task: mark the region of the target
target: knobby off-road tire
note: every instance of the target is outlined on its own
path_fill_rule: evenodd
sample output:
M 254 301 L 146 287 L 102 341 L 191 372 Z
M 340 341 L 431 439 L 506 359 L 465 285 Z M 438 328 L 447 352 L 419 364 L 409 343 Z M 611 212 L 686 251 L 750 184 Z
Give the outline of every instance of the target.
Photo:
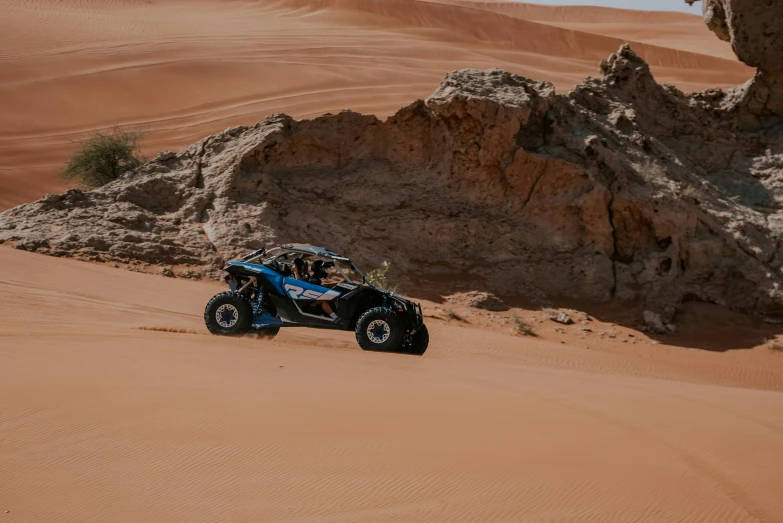
M 414 355 L 423 355 L 427 349 L 429 342 L 429 334 L 426 325 L 422 325 L 416 332 L 413 337 L 410 344 L 404 349 L 404 352 Z
M 402 323 L 395 312 L 388 308 L 378 307 L 367 310 L 359 319 L 355 328 L 355 333 L 358 344 L 363 350 L 370 351 L 395 352 L 402 349 L 404 338 L 404 328 Z
M 249 301 L 238 293 L 229 291 L 214 296 L 208 303 L 205 309 L 204 317 L 206 326 L 212 334 L 223 335 L 244 335 L 251 329 L 252 315 L 252 307 Z

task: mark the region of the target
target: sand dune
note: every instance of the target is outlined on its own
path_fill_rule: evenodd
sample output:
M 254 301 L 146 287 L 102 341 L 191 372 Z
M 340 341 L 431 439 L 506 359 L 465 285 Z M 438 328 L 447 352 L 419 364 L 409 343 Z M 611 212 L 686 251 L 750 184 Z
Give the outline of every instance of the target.
M 501 67 L 527 76 L 551 81 L 565 91 L 587 75 L 597 75 L 598 62 L 627 40 L 652 66 L 657 78 L 689 90 L 741 84 L 752 72 L 735 60 L 728 45 L 715 39 L 698 17 L 681 14 L 640 12 L 592 8 L 561 8 L 509 3 L 408 0 L 206 0 L 102 1 L 11 0 L 4 3 L 0 26 L 0 210 L 64 188 L 55 173 L 75 147 L 73 142 L 95 130 L 118 125 L 142 127 L 151 131 L 145 143 L 148 153 L 181 146 L 232 125 L 251 123 L 277 111 L 303 118 L 346 108 L 384 116 L 433 91 L 447 71 L 465 67 Z
M 204 302 L 221 288 L 216 283 L 164 278 L 3 248 L 0 255 L 0 519 L 11 522 L 416 521 L 783 521 L 783 355 L 763 340 L 781 335 L 780 328 L 703 305 L 689 304 L 680 320 L 680 334 L 657 341 L 623 326 L 615 310 L 590 323 L 591 332 L 555 326 L 539 312 L 519 309 L 491 315 L 456 306 L 463 322 L 451 318 L 444 304 L 424 302 L 433 343 L 424 358 L 360 352 L 351 333 L 288 329 L 272 342 L 210 337 L 201 320 Z M 228 126 L 253 122 L 277 111 L 305 117 L 347 108 L 383 116 L 431 92 L 449 69 L 499 67 L 552 82 L 564 91 L 596 71 L 599 61 L 629 39 L 659 79 L 689 90 L 739 84 L 752 75 L 695 17 L 680 14 L 455 0 L 6 0 L 0 20 L 0 210 L 63 188 L 55 173 L 82 136 L 117 124 L 148 129 L 147 152 L 178 147 Z M 538 338 L 516 335 L 514 314 L 535 326 Z
M 164 278 L 0 248 L 0 514 L 8 521 L 63 522 L 236 521 L 780 521 L 783 505 L 779 487 L 783 479 L 783 356 L 764 347 L 721 353 L 651 344 L 640 332 L 632 345 L 625 330 L 595 321 L 590 339 L 553 332 L 553 323 L 538 325 L 539 339 L 515 336 L 510 327 L 485 328 L 496 318 L 465 314 L 469 323 L 428 319 L 434 341 L 424 358 L 360 352 L 350 334 L 290 329 L 271 342 L 210 337 L 201 322 L 202 305 L 219 286 Z M 601 342 L 595 337 L 608 328 L 620 333 Z M 438 305 L 426 304 L 425 314 L 437 316 Z
M 675 50 L 681 50 L 728 59 L 734 62 L 735 56 L 729 45 L 716 45 L 714 34 L 704 30 L 704 23 L 701 17 L 691 16 L 680 13 L 628 10 L 590 6 L 552 6 L 515 2 L 473 2 L 465 0 L 430 0 L 436 3 L 459 6 L 497 13 L 512 17 L 575 30 L 592 34 L 611 37 L 633 42 L 647 43 Z

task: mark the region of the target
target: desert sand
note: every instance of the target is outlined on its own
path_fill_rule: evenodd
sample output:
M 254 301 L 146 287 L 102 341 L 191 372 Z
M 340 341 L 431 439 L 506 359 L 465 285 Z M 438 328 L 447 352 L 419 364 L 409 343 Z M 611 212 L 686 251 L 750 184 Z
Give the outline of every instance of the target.
M 713 37 L 699 17 L 675 13 L 652 13 L 594 8 L 567 8 L 508 3 L 408 0 L 230 0 L 109 0 L 103 1 L 5 0 L 0 19 L 0 211 L 64 188 L 56 173 L 81 138 L 116 125 L 141 127 L 151 132 L 144 144 L 148 154 L 179 147 L 233 125 L 253 123 L 272 113 L 285 112 L 295 117 L 309 117 L 346 108 L 385 117 L 415 99 L 430 94 L 448 71 L 466 67 L 484 68 L 497 67 L 553 83 L 563 93 L 589 75 L 596 75 L 599 62 L 627 41 L 651 66 L 657 79 L 690 91 L 739 85 L 752 76 L 753 71 L 737 61 L 728 44 Z
M 653 338 L 637 329 L 638 312 L 591 305 L 592 318 L 567 327 L 549 321 L 540 310 L 521 308 L 495 314 L 435 299 L 422 303 L 432 341 L 424 357 L 361 352 L 351 333 L 286 328 L 274 341 L 210 336 L 202 321 L 204 303 L 223 287 L 215 282 L 177 279 L 25 252 L 0 245 L 0 522 L 45 522 L 400 521 L 667 521 L 783 522 L 783 327 L 704 304 L 688 303 L 678 319 L 678 333 Z M 741 84 L 753 74 L 695 17 L 681 14 L 449 0 L 147 0 L 5 0 L 0 18 L 0 210 L 64 188 L 56 174 L 79 138 L 114 125 L 147 128 L 146 152 L 173 149 L 232 125 L 247 124 L 279 111 L 303 118 L 347 108 L 383 116 L 433 91 L 448 70 L 499 67 L 570 89 L 626 40 L 648 62 L 657 78 L 688 91 Z M 534 329 L 536 337 L 519 334 L 516 317 Z
M 639 332 L 594 319 L 587 334 L 543 320 L 537 312 L 482 313 L 457 307 L 461 321 L 447 318 L 443 304 L 424 303 L 433 343 L 424 357 L 361 352 L 350 333 L 288 329 L 271 342 L 253 338 L 229 339 L 208 335 L 201 318 L 204 302 L 220 288 L 217 284 L 174 279 L 0 248 L 0 516 L 6 522 L 423 521 L 783 521 L 783 354 L 757 344 L 775 332 L 755 319 L 691 312 L 682 335 L 657 344 Z M 535 338 L 514 334 L 512 313 L 531 321 L 539 335 Z

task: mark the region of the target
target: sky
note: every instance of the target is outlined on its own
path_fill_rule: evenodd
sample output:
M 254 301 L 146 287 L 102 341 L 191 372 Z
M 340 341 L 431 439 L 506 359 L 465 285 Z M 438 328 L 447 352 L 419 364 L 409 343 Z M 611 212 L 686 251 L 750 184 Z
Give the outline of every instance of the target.
M 649 10 L 680 11 L 700 15 L 702 7 L 700 1 L 692 6 L 688 6 L 684 0 L 524 0 L 525 2 L 552 5 L 593 5 L 628 9 Z

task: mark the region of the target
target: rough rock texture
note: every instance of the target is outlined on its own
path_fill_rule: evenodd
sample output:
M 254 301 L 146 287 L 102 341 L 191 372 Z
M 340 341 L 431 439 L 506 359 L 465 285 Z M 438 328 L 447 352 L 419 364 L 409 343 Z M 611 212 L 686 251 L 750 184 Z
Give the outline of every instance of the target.
M 666 334 L 672 332 L 674 332 L 675 328 L 671 323 L 666 323 L 660 313 L 649 311 L 644 311 L 643 318 L 648 329 L 657 334 Z
M 33 251 L 87 259 L 199 266 L 214 276 L 225 258 L 272 242 L 313 242 L 351 255 L 362 267 L 377 266 L 381 260 L 392 260 L 392 279 L 408 292 L 434 291 L 442 294 L 479 289 L 503 295 L 562 296 L 598 301 L 639 300 L 666 323 L 683 300 L 704 300 L 747 312 L 776 313 L 783 311 L 780 238 L 783 231 L 783 126 L 750 132 L 738 130 L 736 111 L 723 109 L 724 94 L 710 91 L 690 96 L 655 82 L 646 63 L 625 46 L 602 63 L 602 79 L 589 78 L 567 95 L 556 95 L 552 86 L 500 70 L 451 72 L 433 95 L 401 110 L 385 122 L 347 111 L 302 122 L 278 114 L 250 127 L 237 127 L 207 138 L 173 155 L 165 154 L 126 177 L 92 192 L 72 190 L 0 213 L 0 240 Z
M 703 11 L 706 24 L 720 39 L 731 43 L 733 49 L 738 58 L 747 65 L 758 68 L 756 76 L 746 84 L 729 92 L 722 101 L 724 108 L 733 110 L 740 115 L 738 122 L 743 128 L 750 129 L 780 124 L 783 117 L 783 26 L 783 0 L 703 0 Z M 699 0 L 685 0 L 691 4 Z
M 480 309 L 497 312 L 507 311 L 511 308 L 499 298 L 491 293 L 479 291 L 471 291 L 464 293 L 458 293 L 448 297 L 448 301 L 457 304 Z

